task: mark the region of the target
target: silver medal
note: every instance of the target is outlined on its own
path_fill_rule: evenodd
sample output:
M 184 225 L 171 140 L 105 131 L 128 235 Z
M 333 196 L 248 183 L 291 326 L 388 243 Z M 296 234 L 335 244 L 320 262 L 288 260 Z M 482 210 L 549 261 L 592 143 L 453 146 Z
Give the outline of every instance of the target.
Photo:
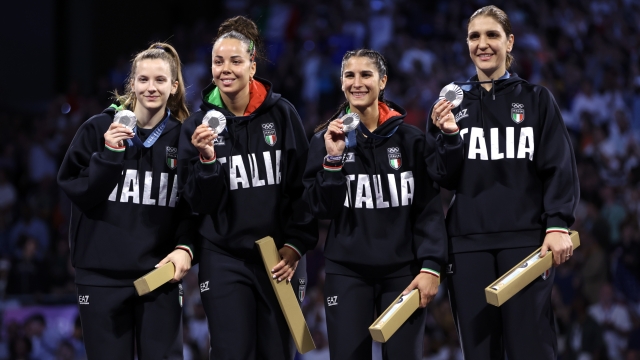
M 215 110 L 209 110 L 205 115 L 202 121 L 202 123 L 207 125 L 214 130 L 215 134 L 220 134 L 225 129 L 226 125 L 226 119 L 224 115 L 220 112 Z
M 113 122 L 116 123 L 122 124 L 130 130 L 134 130 L 132 129 L 136 126 L 137 120 L 137 119 L 135 115 L 132 111 L 128 110 L 121 110 L 116 113 Z
M 340 117 L 343 122 L 343 132 L 350 132 L 356 129 L 360 121 L 359 115 L 356 113 L 350 113 Z
M 457 85 L 452 83 L 445 86 L 441 91 L 439 95 L 439 99 L 444 99 L 452 103 L 456 107 L 460 105 L 463 99 L 463 90 Z

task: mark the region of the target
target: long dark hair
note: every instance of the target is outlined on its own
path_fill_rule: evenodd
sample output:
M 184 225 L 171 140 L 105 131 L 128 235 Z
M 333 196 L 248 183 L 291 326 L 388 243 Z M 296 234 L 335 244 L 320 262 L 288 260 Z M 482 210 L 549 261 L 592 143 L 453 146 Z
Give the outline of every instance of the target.
M 367 49 L 361 49 L 357 50 L 353 50 L 346 52 L 342 59 L 340 77 L 342 78 L 345 65 L 350 58 L 355 57 L 364 57 L 370 59 L 375 66 L 381 80 L 387 73 L 387 63 L 384 57 L 378 51 Z M 315 132 L 319 132 L 327 128 L 330 122 L 338 117 L 346 109 L 349 104 L 347 100 L 339 106 L 337 111 L 326 121 L 316 127 Z M 384 89 L 379 92 L 378 101 L 386 103 L 384 96 Z

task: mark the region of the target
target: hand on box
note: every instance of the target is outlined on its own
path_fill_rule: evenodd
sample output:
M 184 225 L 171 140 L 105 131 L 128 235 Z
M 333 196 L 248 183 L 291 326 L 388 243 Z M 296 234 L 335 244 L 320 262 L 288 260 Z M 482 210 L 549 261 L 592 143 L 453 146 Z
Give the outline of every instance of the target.
M 431 274 L 425 273 L 419 273 L 414 279 L 408 287 L 403 291 L 402 295 L 406 295 L 412 290 L 418 288 L 420 295 L 420 308 L 426 307 L 429 302 L 434 298 L 437 293 L 439 285 L 439 278 Z
M 300 259 L 298 253 L 289 247 L 284 246 L 278 251 L 282 259 L 271 271 L 273 278 L 278 280 L 279 282 L 285 279 L 288 281 L 290 281 L 297 267 L 298 263 Z
M 573 245 L 570 237 L 568 234 L 560 232 L 548 232 L 545 237 L 541 248 L 540 257 L 544 257 L 548 251 L 552 251 L 553 261 L 553 265 L 557 266 L 569 260 L 573 254 Z
M 191 266 L 191 258 L 189 254 L 185 251 L 181 249 L 176 249 L 173 251 L 158 263 L 157 268 L 169 262 L 173 262 L 175 269 L 174 278 L 169 282 L 177 282 L 181 280 L 188 272 Z

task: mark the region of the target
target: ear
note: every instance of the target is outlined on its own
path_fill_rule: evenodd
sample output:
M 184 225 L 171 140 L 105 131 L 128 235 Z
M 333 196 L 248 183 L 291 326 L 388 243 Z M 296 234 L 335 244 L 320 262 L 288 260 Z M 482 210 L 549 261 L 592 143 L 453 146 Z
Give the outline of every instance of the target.
M 253 78 L 256 72 L 257 68 L 257 63 L 254 61 L 253 61 L 250 66 L 250 77 Z
M 508 38 L 507 47 L 507 51 L 509 54 L 512 50 L 514 45 L 515 38 L 513 34 L 511 34 Z
M 178 87 L 179 83 L 176 79 L 176 81 L 174 81 L 172 85 L 171 94 L 174 95 L 176 94 Z
M 388 80 L 387 75 L 384 75 L 380 80 L 379 86 L 380 84 L 380 89 L 382 92 L 386 86 L 387 78 Z

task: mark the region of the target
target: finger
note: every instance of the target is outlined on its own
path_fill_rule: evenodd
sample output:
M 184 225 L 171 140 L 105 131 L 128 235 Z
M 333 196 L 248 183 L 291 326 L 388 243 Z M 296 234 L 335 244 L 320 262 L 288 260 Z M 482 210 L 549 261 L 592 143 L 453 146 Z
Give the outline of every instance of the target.
M 274 273 L 274 276 L 279 280 L 277 281 L 281 281 L 290 277 L 289 272 L 291 268 L 287 265 L 286 264 L 283 268 L 278 271 Z
M 425 308 L 429 301 L 429 298 L 426 292 L 420 292 L 420 308 Z
M 402 295 L 406 295 L 410 293 L 412 290 L 416 288 L 417 284 L 415 281 L 412 281 L 408 287 L 402 292 Z
M 159 262 L 157 262 L 159 263 L 154 266 L 157 268 L 158 268 L 164 265 L 170 261 L 169 257 L 168 256 L 164 258 Z

